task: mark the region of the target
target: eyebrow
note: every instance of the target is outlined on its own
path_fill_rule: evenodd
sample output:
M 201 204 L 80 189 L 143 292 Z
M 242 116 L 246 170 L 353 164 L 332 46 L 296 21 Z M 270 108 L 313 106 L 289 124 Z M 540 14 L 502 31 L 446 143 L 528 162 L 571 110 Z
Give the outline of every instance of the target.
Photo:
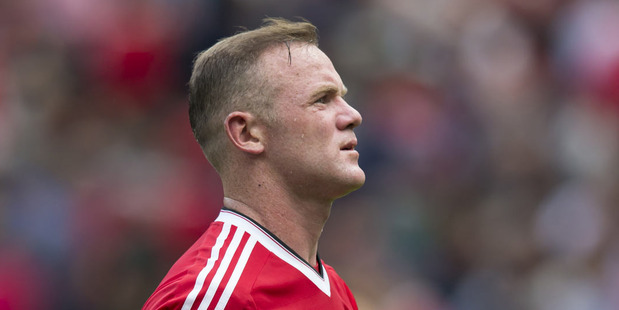
M 339 94 L 340 90 L 338 88 L 331 85 L 324 85 L 320 87 L 317 90 L 312 93 L 312 98 L 317 96 L 321 94 Z M 342 97 L 346 95 L 348 91 L 347 87 L 343 85 L 342 84 L 342 88 L 341 95 Z

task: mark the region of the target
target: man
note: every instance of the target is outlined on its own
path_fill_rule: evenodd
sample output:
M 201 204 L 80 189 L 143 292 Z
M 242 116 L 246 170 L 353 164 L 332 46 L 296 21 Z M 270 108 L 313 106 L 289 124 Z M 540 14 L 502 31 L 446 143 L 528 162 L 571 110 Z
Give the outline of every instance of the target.
M 208 159 L 220 175 L 224 191 L 224 208 L 202 237 L 178 260 L 146 303 L 146 309 L 357 309 L 357 305 L 348 287 L 332 268 L 320 260 L 317 255 L 318 241 L 334 200 L 360 187 L 365 182 L 365 175 L 358 165 L 357 141 L 352 129 L 361 124 L 361 115 L 343 100 L 347 90 L 328 57 L 318 48 L 316 28 L 308 22 L 292 22 L 281 19 L 266 19 L 264 25 L 257 29 L 240 33 L 222 40 L 196 58 L 190 84 L 190 121 L 196 138 Z

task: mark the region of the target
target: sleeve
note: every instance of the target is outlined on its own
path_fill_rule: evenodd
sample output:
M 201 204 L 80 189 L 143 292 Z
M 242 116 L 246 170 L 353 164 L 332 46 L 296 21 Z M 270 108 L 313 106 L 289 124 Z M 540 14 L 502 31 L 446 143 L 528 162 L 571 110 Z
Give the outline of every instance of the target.
M 142 309 L 144 310 L 173 309 L 181 309 L 184 303 L 187 296 L 187 290 L 179 290 L 178 285 L 160 285 L 155 291 L 149 298 L 144 305 Z

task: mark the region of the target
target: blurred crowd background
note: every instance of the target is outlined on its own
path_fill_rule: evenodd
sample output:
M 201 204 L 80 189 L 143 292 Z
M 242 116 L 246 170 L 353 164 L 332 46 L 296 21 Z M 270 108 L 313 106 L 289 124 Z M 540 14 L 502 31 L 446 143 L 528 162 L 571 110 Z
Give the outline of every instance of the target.
M 304 17 L 319 27 L 320 47 L 330 56 L 349 90 L 347 100 L 365 117 L 358 133 L 361 164 L 368 178 L 365 187 L 336 202 L 320 243 L 320 254 L 348 283 L 362 309 L 459 310 L 619 310 L 619 178 L 619 1 L 611 0 L 262 0 L 0 0 L 0 309 L 139 309 L 180 254 L 203 232 L 223 204 L 219 179 L 202 155 L 188 125 L 186 87 L 194 55 L 223 37 L 259 25 L 265 16 Z

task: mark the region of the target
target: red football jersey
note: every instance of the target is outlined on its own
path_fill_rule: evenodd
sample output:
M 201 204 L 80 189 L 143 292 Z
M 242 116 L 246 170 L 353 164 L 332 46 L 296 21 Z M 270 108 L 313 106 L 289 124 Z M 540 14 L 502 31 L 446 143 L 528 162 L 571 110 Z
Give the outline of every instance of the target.
M 354 297 L 345 283 L 330 266 L 319 260 L 319 272 L 265 229 L 250 219 L 236 212 L 224 209 L 197 242 L 177 261 L 145 304 L 143 309 L 197 309 L 201 310 L 212 309 L 358 309 Z

